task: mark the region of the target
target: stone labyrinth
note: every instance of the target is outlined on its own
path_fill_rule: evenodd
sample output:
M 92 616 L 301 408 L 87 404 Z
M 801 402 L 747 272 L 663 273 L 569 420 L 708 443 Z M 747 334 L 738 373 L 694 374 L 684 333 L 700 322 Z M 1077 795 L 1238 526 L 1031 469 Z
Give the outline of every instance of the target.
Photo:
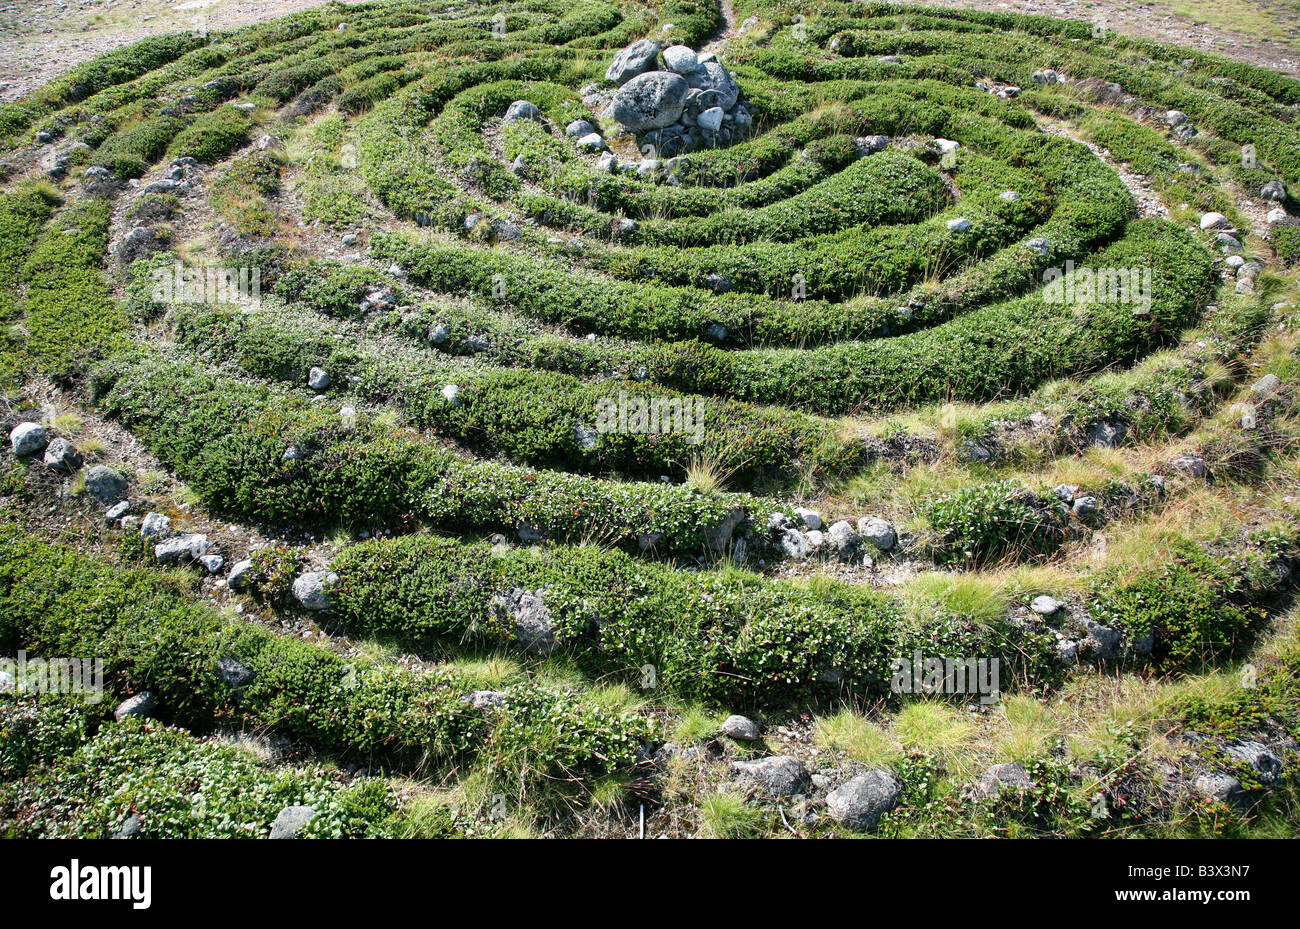
M 968 809 L 975 772 L 907 740 L 909 708 L 893 679 L 899 656 L 1000 661 L 1002 686 L 1028 700 L 1121 669 L 1151 676 L 1209 673 L 1243 659 L 1285 592 L 1295 554 L 1293 345 L 1286 301 L 1300 253 L 1300 82 L 1260 67 L 1112 33 L 1104 24 L 883 3 L 678 0 L 429 4 L 403 1 L 319 8 L 237 31 L 154 37 L 85 64 L 0 112 L 0 268 L 18 285 L 0 295 L 0 413 L 9 439 L 0 480 L 0 644 L 33 652 L 121 640 L 109 684 L 194 739 L 218 725 L 254 727 L 387 770 L 446 770 L 468 756 L 529 786 L 567 773 L 585 787 L 629 772 L 665 833 L 725 833 L 707 803 L 664 799 L 659 768 L 709 757 L 719 775 L 804 805 L 787 830 L 874 829 L 888 812 L 901 835 L 931 831 L 911 772 L 920 751 Z M 712 755 L 663 721 L 691 707 L 781 721 L 867 701 L 889 704 L 880 726 L 909 751 L 845 767 L 825 726 L 800 738 L 830 754 Z M 971 755 L 988 768 L 974 796 L 1089 781 L 1045 735 L 1031 752 Z M 1140 792 L 1134 828 L 1167 820 L 1175 795 L 1221 803 L 1278 781 L 1226 788 L 1220 757 L 1191 757 L 1166 798 Z M 613 807 L 537 786 L 536 816 L 571 832 L 619 830 Z M 1085 832 L 1093 797 L 1004 813 L 998 829 Z M 310 781 L 288 828 L 333 828 L 351 795 Z M 343 661 L 365 663 L 362 690 L 342 692 L 333 679 Z M 117 830 L 121 812 L 106 801 L 75 821 Z M 156 624 L 178 644 L 175 655 L 145 648 Z M 728 721 L 726 746 L 751 745 L 744 722 Z M 1267 737 L 1221 731 L 1274 754 Z M 43 594 L 20 581 L 41 564 Z M 253 835 L 277 815 L 249 813 Z

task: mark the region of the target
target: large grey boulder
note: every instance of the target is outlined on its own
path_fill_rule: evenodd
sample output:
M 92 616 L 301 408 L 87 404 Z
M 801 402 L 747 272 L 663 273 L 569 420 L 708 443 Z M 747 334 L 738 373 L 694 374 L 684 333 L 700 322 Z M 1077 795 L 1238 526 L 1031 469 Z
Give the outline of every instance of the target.
M 558 644 L 552 626 L 553 618 L 543 599 L 544 590 L 529 591 L 523 588 L 514 588 L 493 596 L 489 604 L 489 619 L 495 623 L 513 629 L 518 644 L 528 653 L 544 655 L 552 653 Z
M 290 839 L 297 838 L 302 829 L 317 815 L 317 811 L 312 806 L 292 805 L 281 810 L 273 824 L 269 835 L 269 839 Z
M 724 110 L 731 110 L 738 101 L 740 90 L 724 66 L 715 60 L 701 65 L 686 78 L 690 88 L 703 91 L 701 106 L 705 108 L 710 107 L 720 107 Z
M 670 72 L 656 71 L 639 75 L 629 80 L 615 95 L 609 107 L 609 115 L 627 129 L 635 133 L 667 127 L 676 122 L 682 113 L 689 87 L 685 79 Z
M 808 772 L 801 762 L 790 756 L 772 756 L 754 760 L 734 762 L 731 769 L 744 779 L 753 783 L 768 795 L 775 797 L 788 797 L 803 792 L 808 782 Z
M 11 447 L 15 455 L 22 457 L 36 454 L 46 448 L 47 442 L 46 432 L 43 426 L 37 423 L 21 423 L 12 429 L 9 436 Z
M 828 813 L 837 822 L 853 831 L 864 832 L 874 829 L 885 814 L 895 808 L 902 793 L 902 784 L 890 771 L 876 770 L 853 778 L 828 794 L 826 800 Z
M 295 579 L 292 586 L 293 595 L 300 605 L 307 610 L 316 611 L 328 609 L 330 605 L 329 590 L 339 579 L 337 574 L 327 571 L 306 572 Z
M 86 474 L 85 487 L 86 492 L 105 505 L 110 505 L 121 499 L 125 494 L 127 483 L 125 478 L 118 471 L 103 465 L 96 465 Z
M 733 714 L 724 721 L 720 728 L 722 734 L 738 740 L 753 742 L 759 739 L 760 730 L 757 722 L 745 716 Z
M 653 70 L 656 66 L 656 60 L 661 48 L 658 42 L 648 39 L 640 39 L 619 52 L 605 73 L 605 79 L 623 85 L 640 75 Z

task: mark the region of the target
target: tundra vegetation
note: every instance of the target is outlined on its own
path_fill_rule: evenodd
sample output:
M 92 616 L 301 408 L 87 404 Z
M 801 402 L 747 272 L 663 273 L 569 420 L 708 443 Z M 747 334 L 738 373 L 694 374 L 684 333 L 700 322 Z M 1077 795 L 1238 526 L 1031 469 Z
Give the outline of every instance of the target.
M 1300 634 L 1291 597 L 1300 549 L 1300 200 L 1300 82 L 1270 70 L 1073 21 L 878 2 L 659 0 L 429 4 L 398 1 L 320 7 L 243 29 L 152 37 L 78 67 L 0 112 L 0 659 L 0 830 L 11 836 L 801 836 L 1294 836 L 1300 812 Z M 32 692 L 32 668 L 101 657 L 104 694 Z

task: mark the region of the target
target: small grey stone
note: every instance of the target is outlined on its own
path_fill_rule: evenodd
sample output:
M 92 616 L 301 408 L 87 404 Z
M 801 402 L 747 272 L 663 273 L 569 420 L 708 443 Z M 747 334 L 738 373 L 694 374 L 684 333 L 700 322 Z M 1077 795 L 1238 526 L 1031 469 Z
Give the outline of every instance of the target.
M 1094 656 L 1104 660 L 1112 659 L 1118 654 L 1122 639 L 1122 634 L 1116 629 L 1089 620 L 1085 625 L 1087 633 L 1086 643 Z
M 565 133 L 567 137 L 574 139 L 580 139 L 588 135 L 596 132 L 596 128 L 590 121 L 583 119 L 575 119 L 566 126 Z
M 125 494 L 127 487 L 126 479 L 117 471 L 104 465 L 98 465 L 90 469 L 85 480 L 85 488 L 86 492 L 104 504 L 109 505 L 121 499 Z
M 1250 389 L 1252 393 L 1257 396 L 1266 396 L 1277 390 L 1281 382 L 1277 375 L 1271 373 L 1265 375 L 1253 384 Z
M 892 773 L 884 770 L 876 770 L 855 777 L 827 795 L 826 801 L 828 814 L 837 822 L 855 832 L 865 832 L 875 828 L 882 817 L 896 806 L 902 794 L 902 785 Z
M 488 607 L 489 617 L 494 623 L 511 625 L 518 644 L 529 654 L 547 655 L 554 651 L 558 644 L 553 628 L 553 618 L 543 599 L 544 590 L 531 591 L 523 588 L 513 588 L 493 596 Z
M 579 138 L 576 143 L 578 148 L 591 152 L 603 152 L 606 148 L 606 142 L 597 132 L 591 132 Z
M 198 560 L 207 570 L 211 574 L 216 574 L 220 572 L 224 565 L 225 561 L 224 557 L 218 554 L 208 554 L 200 556 Z
M 185 563 L 197 560 L 208 553 L 211 546 L 208 536 L 201 534 L 185 534 L 159 543 L 154 546 L 155 557 L 160 563 L 167 564 Z
M 82 466 L 83 458 L 72 443 L 62 438 L 55 438 L 46 448 L 43 463 L 49 468 L 67 473 L 72 473 L 76 471 Z
M 897 544 L 897 534 L 892 524 L 886 520 L 878 517 L 864 517 L 858 520 L 857 529 L 860 536 L 881 551 L 889 551 Z
M 145 515 L 141 524 L 140 533 L 141 538 L 162 538 L 170 531 L 170 518 L 162 513 L 150 512 Z
M 1227 802 L 1241 795 L 1243 791 L 1241 784 L 1236 778 L 1224 773 L 1210 772 L 1198 776 L 1194 782 L 1194 786 L 1198 793 L 1208 799 L 1218 802 Z
M 1036 237 L 1026 241 L 1026 247 L 1038 253 L 1041 257 L 1046 258 L 1050 256 L 1051 252 L 1051 244 L 1050 239 L 1043 237 Z
M 133 838 L 139 835 L 142 829 L 142 822 L 138 813 L 131 811 L 123 820 L 118 829 L 112 832 L 109 837 L 116 840 Z
M 640 39 L 617 53 L 614 60 L 605 72 L 605 79 L 623 85 L 636 77 L 654 69 L 661 46 L 654 40 Z
M 247 588 L 251 582 L 249 574 L 252 568 L 252 559 L 245 559 L 235 563 L 232 567 L 227 580 L 228 587 L 233 591 L 239 592 Z
M 1204 479 L 1208 474 L 1208 468 L 1203 458 L 1192 455 L 1182 455 L 1173 459 L 1170 463 L 1171 468 L 1187 477 L 1195 479 Z
M 727 70 L 720 62 L 710 61 L 702 64 L 689 74 L 686 79 L 690 88 L 703 91 L 701 107 L 718 107 L 729 111 L 735 106 L 739 98 L 739 89 Z
M 1261 187 L 1260 195 L 1264 200 L 1276 202 L 1284 202 L 1287 197 L 1287 192 L 1281 180 L 1273 179 Z
M 1088 444 L 1095 447 L 1111 448 L 1119 446 L 1124 441 L 1128 431 L 1128 425 L 1122 421 L 1111 419 L 1103 419 L 1089 425 L 1085 431 Z
M 529 543 L 539 542 L 545 538 L 545 533 L 539 528 L 527 523 L 524 523 L 519 525 L 516 531 L 521 541 Z
M 683 75 L 688 75 L 698 67 L 699 63 L 696 53 L 688 47 L 683 45 L 674 45 L 663 50 L 662 55 L 666 68 L 671 71 Z
M 504 124 L 522 120 L 541 121 L 541 112 L 536 105 L 526 100 L 518 100 L 511 103 L 507 110 L 503 119 Z
M 715 132 L 721 128 L 725 111 L 719 107 L 710 107 L 700 113 L 697 119 L 697 125 L 703 130 L 707 132 Z
M 1062 606 L 1061 602 L 1050 596 L 1046 595 L 1041 595 L 1033 599 L 1030 607 L 1032 611 L 1040 615 L 1047 616 L 1053 615 L 1059 611 Z
M 302 829 L 317 815 L 317 811 L 312 806 L 293 805 L 286 807 L 280 811 L 273 824 L 269 835 L 269 839 L 288 839 L 297 838 Z
M 114 523 L 129 513 L 132 505 L 127 501 L 121 501 L 109 508 L 105 514 L 105 520 L 109 523 Z
M 1022 792 L 1033 787 L 1034 783 L 1025 766 L 1017 761 L 990 766 L 981 776 L 977 783 L 970 788 L 973 796 L 989 799 L 997 797 L 1002 791 Z
M 965 218 L 956 218 L 947 221 L 946 225 L 948 230 L 956 232 L 967 232 L 970 228 L 970 222 Z
M 814 510 L 801 507 L 795 507 L 794 512 L 803 522 L 809 529 L 820 530 L 823 524 L 821 516 Z
M 1276 783 L 1284 766 L 1282 761 L 1266 746 L 1258 741 L 1250 740 L 1230 744 L 1226 746 L 1227 755 L 1235 761 L 1246 764 L 1253 768 L 1258 775 L 1261 783 L 1271 786 Z
M 757 741 L 760 736 L 760 729 L 758 723 L 747 717 L 737 714 L 733 714 L 725 719 L 720 728 L 722 734 L 737 740 L 752 742 Z
M 236 689 L 244 687 L 253 681 L 255 675 L 253 671 L 241 662 L 231 657 L 223 657 L 217 661 L 218 676 L 223 682 Z
M 1072 512 L 1077 516 L 1085 519 L 1093 516 L 1099 511 L 1099 501 L 1095 496 L 1089 495 L 1084 495 L 1076 498 L 1073 503 L 1072 508 Z
M 860 536 L 851 523 L 846 520 L 841 520 L 832 524 L 828 532 L 828 538 L 841 560 L 849 560 L 858 550 L 860 543 Z
M 316 611 L 324 610 L 330 607 L 329 589 L 339 580 L 338 575 L 329 571 L 314 571 L 304 573 L 295 579 L 292 585 L 292 593 L 299 604 L 307 610 Z
M 15 455 L 23 457 L 37 454 L 46 448 L 47 442 L 46 431 L 43 426 L 37 423 L 21 423 L 12 429 L 9 436 L 11 447 Z
M 881 135 L 870 135 L 853 139 L 854 145 L 860 155 L 867 156 L 887 149 L 891 142 L 890 136 Z
M 324 391 L 331 385 L 331 379 L 329 375 L 323 368 L 317 367 L 311 367 L 308 377 L 308 386 L 312 389 L 318 391 Z
M 757 785 L 763 792 L 774 797 L 788 797 L 803 792 L 808 782 L 808 772 L 802 763 L 795 758 L 787 755 L 780 755 L 752 760 L 733 762 L 732 771 Z
M 151 716 L 156 708 L 156 699 L 150 691 L 141 691 L 119 704 L 114 713 L 115 720 L 119 722 L 129 716 L 147 718 Z
M 462 702 L 469 704 L 475 709 L 484 710 L 505 706 L 508 701 L 508 696 L 505 692 L 488 690 L 478 690 L 467 694 L 462 698 Z
M 1071 484 L 1061 484 L 1053 489 L 1053 495 L 1069 506 L 1073 501 L 1079 490 L 1079 486 Z
M 790 528 L 783 532 L 780 539 L 780 545 L 783 552 L 787 557 L 798 560 L 802 560 L 808 557 L 811 552 L 811 547 L 806 536 L 797 529 Z
M 595 448 L 598 443 L 599 435 L 596 431 L 580 423 L 575 423 L 574 428 L 574 437 L 580 449 L 585 450 L 590 450 Z
M 774 512 L 769 515 L 767 522 L 767 528 L 770 533 L 782 532 L 792 526 L 791 518 L 783 512 Z

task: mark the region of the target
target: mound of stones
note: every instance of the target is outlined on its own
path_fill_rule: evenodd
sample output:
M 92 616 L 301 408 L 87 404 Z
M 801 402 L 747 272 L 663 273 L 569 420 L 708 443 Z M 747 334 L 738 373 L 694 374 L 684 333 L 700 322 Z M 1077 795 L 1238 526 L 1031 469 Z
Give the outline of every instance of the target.
M 636 135 L 641 151 L 653 150 L 655 156 L 672 157 L 697 149 L 724 146 L 742 137 L 752 125 L 752 115 L 747 104 L 740 101 L 740 90 L 725 67 L 710 53 L 698 54 L 688 47 L 679 45 L 662 48 L 658 42 L 643 38 L 619 52 L 605 74 L 607 79 L 621 85 L 609 103 L 608 114 L 626 130 Z

